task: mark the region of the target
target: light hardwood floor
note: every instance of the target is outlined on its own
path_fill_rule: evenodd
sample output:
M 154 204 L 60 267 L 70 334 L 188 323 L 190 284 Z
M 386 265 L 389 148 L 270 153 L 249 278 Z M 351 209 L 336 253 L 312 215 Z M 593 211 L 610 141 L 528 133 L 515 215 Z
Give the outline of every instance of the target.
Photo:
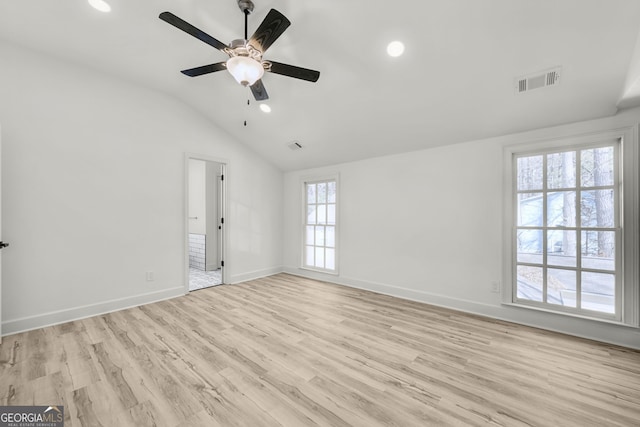
M 237 285 L 213 287 L 171 300 L 6 337 L 1 347 L 0 393 L 3 405 L 65 405 L 65 426 L 366 426 L 495 425 L 518 426 L 640 426 L 640 352 L 311 280 L 282 274 Z

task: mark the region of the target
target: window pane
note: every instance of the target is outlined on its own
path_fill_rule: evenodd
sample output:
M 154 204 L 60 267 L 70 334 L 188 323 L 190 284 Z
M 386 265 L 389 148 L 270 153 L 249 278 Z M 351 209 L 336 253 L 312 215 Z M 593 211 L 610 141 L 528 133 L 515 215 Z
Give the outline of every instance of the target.
M 619 311 L 622 302 L 621 255 L 623 233 L 616 228 L 622 226 L 620 171 L 618 165 L 620 144 L 611 140 L 602 140 L 609 146 L 569 148 L 569 142 L 535 154 L 514 154 L 514 163 L 512 211 L 515 216 L 514 222 L 515 234 L 511 245 L 514 275 L 512 284 L 513 300 L 548 309 L 560 313 L 570 311 L 594 318 L 611 318 L 610 314 L 617 314 L 617 320 L 624 316 Z
M 581 300 L 582 308 L 597 311 L 608 313 L 615 313 L 615 276 L 611 274 L 602 273 L 582 272 L 582 285 Z
M 317 216 L 317 224 L 326 224 L 327 220 L 326 215 L 327 209 L 327 205 L 318 205 Z
M 542 230 L 517 230 L 517 258 L 518 262 L 542 264 L 543 259 L 542 256 L 542 245 L 543 243 Z
M 536 267 L 517 265 L 517 298 L 543 302 L 543 269 L 540 267 Z
M 307 224 L 315 224 L 316 222 L 316 206 L 314 205 L 309 205 L 307 208 Z
M 549 230 L 547 233 L 547 263 L 550 265 L 575 267 L 577 262 L 576 257 L 577 249 L 576 231 L 572 230 Z
M 582 267 L 587 268 L 603 270 L 609 270 L 613 271 L 615 268 L 615 232 L 611 231 L 583 231 L 581 239 L 582 253 Z
M 336 203 L 336 183 L 337 182 L 333 181 L 327 184 L 327 202 L 330 203 Z
M 527 194 L 518 194 L 518 217 L 517 226 L 543 226 L 543 204 L 542 193 L 529 193 Z
M 614 184 L 614 151 L 613 147 L 604 147 L 581 151 L 581 184 L 583 187 L 606 186 Z
M 326 234 L 325 245 L 328 247 L 335 247 L 335 227 L 328 226 L 327 228 L 326 226 Z
M 330 224 L 335 224 L 336 220 L 336 205 L 334 204 L 330 204 L 326 206 L 328 210 L 327 213 L 327 223 Z
M 314 258 L 315 248 L 312 246 L 306 246 L 305 249 L 305 264 L 309 266 L 314 266 Z
M 325 227 L 321 226 L 316 226 L 315 229 L 315 245 L 318 246 L 324 246 L 325 244 Z
M 318 199 L 318 203 L 326 203 L 327 199 L 327 184 L 325 183 L 319 183 L 320 184 L 317 184 L 318 195 L 317 193 Z
M 306 234 L 305 243 L 308 245 L 314 245 L 314 227 L 312 226 L 306 226 Z
M 548 303 L 571 307 L 576 307 L 576 272 L 573 270 L 566 270 L 549 268 L 547 271 L 547 301 Z
M 568 188 L 575 187 L 576 183 L 576 151 L 571 151 L 569 152 L 557 153 L 549 154 L 547 157 L 547 186 L 552 189 L 557 188 Z
M 324 248 L 320 247 L 316 247 L 315 250 L 315 267 L 322 268 L 326 267 L 325 266 L 324 261 Z
M 324 181 L 326 182 L 304 183 L 304 190 L 306 194 L 305 206 L 306 210 L 306 220 L 302 231 L 304 235 L 303 256 L 302 266 L 326 270 L 335 270 L 336 233 L 337 209 L 337 185 L 335 181 Z
M 311 204 L 315 204 L 316 202 L 316 184 L 307 184 L 307 203 Z
M 581 199 L 581 215 L 582 227 L 601 227 L 610 228 L 614 227 L 614 194 L 612 189 L 607 190 L 599 190 L 583 191 Z
M 335 250 L 333 249 L 326 249 L 326 257 L 325 262 L 326 260 L 326 266 L 325 268 L 333 270 L 335 269 Z
M 517 190 L 540 190 L 543 186 L 543 155 L 538 155 L 540 156 L 522 157 L 517 159 Z
M 569 227 L 574 227 L 576 224 L 576 210 L 575 206 L 576 196 L 576 191 L 564 191 L 562 192 L 552 192 L 547 194 L 547 226 L 552 227 L 562 226 Z

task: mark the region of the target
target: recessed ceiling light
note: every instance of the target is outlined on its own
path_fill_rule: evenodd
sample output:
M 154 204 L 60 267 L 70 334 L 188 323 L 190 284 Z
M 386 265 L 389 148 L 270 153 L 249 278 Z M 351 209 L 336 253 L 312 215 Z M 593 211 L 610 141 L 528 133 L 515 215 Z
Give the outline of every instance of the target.
M 265 104 L 260 104 L 260 108 L 263 112 L 268 113 L 272 112 L 271 111 L 271 107 L 269 105 Z
M 111 11 L 111 7 L 108 3 L 103 0 L 88 0 L 88 3 L 94 8 L 99 11 L 104 12 L 109 12 Z
M 399 41 L 394 41 L 390 43 L 389 43 L 387 47 L 387 52 L 390 56 L 395 57 L 397 57 L 403 54 L 405 47 L 403 43 Z

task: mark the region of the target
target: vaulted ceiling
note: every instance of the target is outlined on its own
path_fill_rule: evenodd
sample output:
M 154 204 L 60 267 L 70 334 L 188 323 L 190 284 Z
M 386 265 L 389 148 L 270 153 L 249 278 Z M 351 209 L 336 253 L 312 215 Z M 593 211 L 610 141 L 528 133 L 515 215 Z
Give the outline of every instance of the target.
M 618 107 L 635 105 L 633 87 L 640 74 L 636 42 L 640 28 L 640 2 L 634 0 L 407 0 L 399 2 L 376 0 L 255 0 L 255 9 L 249 18 L 249 35 L 255 30 L 271 7 L 286 15 L 293 24 L 268 51 L 264 58 L 321 71 L 317 84 L 267 73 L 263 79 L 270 97 L 271 113 L 263 113 L 254 101 L 247 105 L 248 92 L 225 71 L 190 79 L 178 71 L 227 59 L 224 54 L 158 19 L 160 13 L 168 10 L 225 43 L 243 36 L 243 16 L 235 0 L 105 0 L 113 7 L 110 13 L 97 12 L 83 0 L 22 0 L 0 2 L 0 39 L 156 89 L 182 100 L 283 170 L 314 167 L 489 137 L 616 114 Z M 517 95 L 516 78 L 561 66 L 560 84 Z M 392 58 L 386 54 L 386 45 L 395 39 L 407 46 L 403 56 Z M 304 148 L 293 152 L 287 146 L 297 140 Z

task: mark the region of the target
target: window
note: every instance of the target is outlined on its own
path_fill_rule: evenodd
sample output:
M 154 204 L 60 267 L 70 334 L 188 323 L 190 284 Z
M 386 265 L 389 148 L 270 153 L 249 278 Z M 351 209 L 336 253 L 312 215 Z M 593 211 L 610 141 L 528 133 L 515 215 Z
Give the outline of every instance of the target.
M 629 142 L 625 145 L 623 135 L 616 137 L 584 137 L 565 142 L 555 142 L 516 149 L 511 147 L 507 150 L 510 163 L 508 220 L 510 229 L 506 235 L 509 258 L 507 302 L 521 306 L 628 324 L 637 326 L 638 308 L 637 252 L 638 243 L 635 230 L 637 219 L 637 143 L 628 130 Z
M 336 259 L 337 223 L 336 219 L 337 213 L 337 179 L 333 179 L 304 182 L 305 208 L 304 213 L 305 217 L 304 226 L 303 267 L 326 272 L 336 272 Z

